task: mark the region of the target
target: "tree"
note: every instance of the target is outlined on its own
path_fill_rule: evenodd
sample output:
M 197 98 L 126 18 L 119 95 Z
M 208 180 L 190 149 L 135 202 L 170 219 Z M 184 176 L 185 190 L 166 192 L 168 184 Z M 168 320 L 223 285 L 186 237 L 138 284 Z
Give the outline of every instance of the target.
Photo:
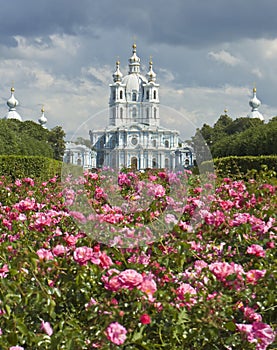
M 54 159 L 61 160 L 63 159 L 64 152 L 66 147 L 64 137 L 65 139 L 65 133 L 61 126 L 57 126 L 52 129 L 51 130 L 49 134 L 48 141 L 52 148 L 54 153 Z
M 234 155 L 238 156 L 249 155 L 269 155 L 277 153 L 277 117 L 274 117 L 266 124 L 262 121 L 258 119 L 245 118 L 239 118 L 232 120 L 228 115 L 221 115 L 213 127 L 206 124 L 204 124 L 202 128 L 197 130 L 195 135 L 192 139 L 195 145 L 200 135 L 204 138 L 211 151 L 213 157 L 222 157 Z M 199 154 L 199 146 L 196 150 L 194 148 L 195 154 Z
M 32 121 L 21 122 L 17 120 L 12 120 L 0 119 L 0 154 L 15 155 L 30 155 L 28 156 L 38 155 L 61 160 L 65 149 L 65 142 L 64 140 L 65 134 L 62 128 L 58 126 L 49 131 L 50 130 L 44 128 L 40 125 Z

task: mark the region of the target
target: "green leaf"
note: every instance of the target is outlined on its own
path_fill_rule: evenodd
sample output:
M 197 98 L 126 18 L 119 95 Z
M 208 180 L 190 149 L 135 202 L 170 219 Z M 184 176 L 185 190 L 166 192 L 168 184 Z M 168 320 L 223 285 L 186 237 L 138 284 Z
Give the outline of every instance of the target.
M 236 330 L 236 326 L 234 322 L 232 321 L 228 322 L 225 324 L 225 327 L 227 330 L 234 331 Z

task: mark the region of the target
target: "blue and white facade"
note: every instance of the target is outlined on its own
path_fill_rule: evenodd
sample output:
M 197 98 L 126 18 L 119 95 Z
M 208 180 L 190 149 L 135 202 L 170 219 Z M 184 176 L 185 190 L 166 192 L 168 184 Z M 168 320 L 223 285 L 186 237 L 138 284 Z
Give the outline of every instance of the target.
M 178 130 L 173 130 L 160 126 L 160 120 L 159 107 L 160 103 L 159 96 L 159 85 L 156 81 L 156 75 L 153 69 L 153 64 L 151 59 L 149 63 L 149 69 L 145 76 L 140 73 L 140 59 L 137 55 L 135 43 L 132 48 L 132 55 L 129 59 L 129 70 L 127 75 L 123 76 L 120 70 L 120 62 L 116 61 L 116 69 L 113 75 L 113 81 L 110 85 L 109 112 L 109 124 L 104 130 L 89 130 L 91 143 L 96 152 L 96 167 L 100 168 L 105 166 L 117 169 L 125 167 L 131 167 L 141 170 L 149 168 L 162 168 L 175 169 L 178 164 L 179 167 L 179 159 L 176 153 L 181 142 Z
M 65 152 L 63 158 L 63 162 L 69 164 L 71 164 L 82 167 L 84 169 L 91 169 L 96 167 L 96 153 L 88 147 L 84 145 L 78 144 L 71 142 L 67 142 Z

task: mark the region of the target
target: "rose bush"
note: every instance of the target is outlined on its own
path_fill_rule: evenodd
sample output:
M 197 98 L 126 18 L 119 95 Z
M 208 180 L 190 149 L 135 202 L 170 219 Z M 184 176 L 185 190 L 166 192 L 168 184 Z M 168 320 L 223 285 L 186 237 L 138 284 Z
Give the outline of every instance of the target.
M 172 193 L 172 184 L 178 182 L 176 175 L 160 171 L 151 171 L 144 174 L 128 172 L 116 174 L 118 181 L 116 185 L 103 173 L 86 173 L 76 186 L 65 186 L 55 178 L 41 183 L 28 178 L 9 183 L 6 178 L 0 179 L 0 348 L 7 349 L 191 349 L 273 349 L 277 346 L 275 340 L 276 316 L 276 259 L 275 250 L 277 225 L 276 220 L 276 179 L 263 175 L 260 179 L 234 180 L 230 178 L 218 179 L 215 189 L 209 182 L 202 186 L 200 179 L 187 172 L 182 175 L 186 178 L 185 185 L 174 188 L 179 193 Z M 172 223 L 170 230 L 161 235 L 153 234 L 151 227 L 160 227 L 160 217 Z M 171 212 L 163 218 L 163 214 L 168 207 L 179 211 L 181 194 L 185 199 L 178 217 Z M 120 206 L 109 202 L 109 193 L 119 191 Z M 89 202 L 92 212 L 77 210 L 85 197 Z M 112 232 L 104 232 L 98 229 L 107 222 L 117 229 Z M 97 227 L 100 234 L 99 241 L 92 230 Z

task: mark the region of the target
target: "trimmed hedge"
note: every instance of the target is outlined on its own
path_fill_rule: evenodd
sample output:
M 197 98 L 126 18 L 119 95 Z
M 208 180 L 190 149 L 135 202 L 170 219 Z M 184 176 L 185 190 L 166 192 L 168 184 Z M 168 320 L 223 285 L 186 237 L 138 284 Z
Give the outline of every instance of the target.
M 38 156 L 26 156 L 4 155 L 0 155 L 0 171 L 2 176 L 9 177 L 13 180 L 17 178 L 22 178 L 26 177 L 37 178 L 44 180 L 46 180 L 56 175 L 60 176 L 62 167 L 62 162 L 49 158 Z
M 217 175 L 222 176 L 228 176 L 232 175 L 237 176 L 242 176 L 250 172 L 258 173 L 265 170 L 269 170 L 277 172 L 277 155 L 270 155 L 268 156 L 232 156 L 220 158 L 217 158 L 212 161 L 208 161 L 201 163 L 201 171 L 205 170 L 210 168 L 213 162 Z

